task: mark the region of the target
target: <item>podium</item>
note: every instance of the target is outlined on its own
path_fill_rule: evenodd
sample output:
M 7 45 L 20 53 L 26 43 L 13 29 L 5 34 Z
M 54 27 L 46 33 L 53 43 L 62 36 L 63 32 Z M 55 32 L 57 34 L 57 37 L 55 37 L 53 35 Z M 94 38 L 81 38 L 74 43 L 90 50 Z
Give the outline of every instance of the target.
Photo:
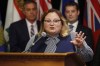
M 85 66 L 85 64 L 79 56 L 75 53 L 74 53 L 68 52 L 70 53 L 0 53 L 0 66 Z

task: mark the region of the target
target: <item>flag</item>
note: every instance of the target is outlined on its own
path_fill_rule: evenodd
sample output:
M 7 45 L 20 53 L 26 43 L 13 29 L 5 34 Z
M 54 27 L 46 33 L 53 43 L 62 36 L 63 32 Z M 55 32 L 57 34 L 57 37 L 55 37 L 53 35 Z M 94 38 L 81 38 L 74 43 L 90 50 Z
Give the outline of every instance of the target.
M 34 0 L 37 2 L 38 14 L 38 19 L 41 19 L 41 15 L 42 16 L 44 12 L 46 12 L 50 9 L 52 8 L 51 1 L 52 0 Z
M 22 8 L 21 3 L 23 3 L 23 0 L 18 1 L 20 0 L 8 0 L 7 10 L 6 15 L 6 17 L 4 29 L 4 35 L 6 42 L 9 42 L 9 39 L 8 34 L 9 30 L 8 30 L 11 23 L 19 20 L 23 18 L 24 18 L 24 16 L 21 10 L 21 6 Z
M 11 23 L 19 20 L 25 18 L 23 13 L 22 12 L 24 1 L 25 0 L 8 0 L 8 4 L 7 9 L 6 17 L 4 31 L 4 36 L 6 40 L 6 42 L 9 42 L 9 38 L 8 34 L 9 30 L 8 30 Z M 52 8 L 51 4 L 51 0 L 35 0 L 37 3 L 39 15 L 38 16 L 39 19 L 43 13 L 44 12 L 48 11 L 48 9 Z
M 3 31 L 2 23 L 1 18 L 1 13 L 0 16 L 0 52 L 3 51 L 5 51 L 5 47 L 4 43 L 5 43 Z
M 100 34 L 100 1 L 98 0 L 86 0 L 86 6 L 84 16 L 84 23 L 83 24 L 88 27 L 92 29 L 93 34 L 94 38 L 94 50 L 95 50 L 98 37 Z

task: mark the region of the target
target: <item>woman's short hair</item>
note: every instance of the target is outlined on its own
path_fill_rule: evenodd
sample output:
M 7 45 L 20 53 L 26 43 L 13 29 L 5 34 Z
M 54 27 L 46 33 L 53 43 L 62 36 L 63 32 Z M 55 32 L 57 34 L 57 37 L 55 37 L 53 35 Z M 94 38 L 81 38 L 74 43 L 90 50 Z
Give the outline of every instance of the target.
M 44 24 L 44 20 L 46 16 L 50 13 L 55 12 L 59 17 L 61 21 L 62 25 L 61 31 L 60 32 L 60 36 L 64 37 L 68 35 L 69 35 L 69 29 L 67 23 L 69 22 L 66 20 L 65 19 L 61 13 L 62 12 L 57 11 L 59 10 L 53 9 L 51 9 L 49 10 L 43 14 L 43 16 L 41 18 L 41 27 L 38 35 L 41 35 L 42 32 L 44 32 L 44 26 L 43 28 Z

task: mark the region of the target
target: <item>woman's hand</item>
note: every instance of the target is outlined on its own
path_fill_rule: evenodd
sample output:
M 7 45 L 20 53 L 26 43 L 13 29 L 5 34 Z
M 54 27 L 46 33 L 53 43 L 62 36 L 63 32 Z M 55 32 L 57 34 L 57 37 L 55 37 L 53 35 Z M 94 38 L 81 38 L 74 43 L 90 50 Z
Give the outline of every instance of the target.
M 75 38 L 71 41 L 70 42 L 79 48 L 82 48 L 83 47 L 83 43 L 86 38 L 87 37 L 83 35 L 85 34 L 81 31 L 78 33 L 77 33 Z

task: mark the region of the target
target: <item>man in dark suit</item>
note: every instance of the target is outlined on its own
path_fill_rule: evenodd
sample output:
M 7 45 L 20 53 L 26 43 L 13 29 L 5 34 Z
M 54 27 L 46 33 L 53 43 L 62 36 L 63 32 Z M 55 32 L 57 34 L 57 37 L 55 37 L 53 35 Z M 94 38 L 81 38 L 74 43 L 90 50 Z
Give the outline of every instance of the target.
M 68 23 L 70 30 L 71 28 L 71 32 L 80 32 L 81 31 L 85 34 L 86 38 L 85 40 L 89 47 L 90 46 L 93 50 L 93 39 L 92 30 L 87 27 L 86 27 L 82 25 L 80 20 L 78 19 L 80 12 L 78 4 L 74 2 L 67 2 L 65 5 L 65 15 L 66 19 L 70 22 Z M 71 26 L 71 27 L 70 28 L 70 26 Z
M 82 21 L 78 20 L 78 17 L 80 13 L 79 8 L 77 3 L 73 2 L 67 2 L 65 6 L 65 16 L 68 21 L 69 21 L 68 25 L 72 25 L 73 26 L 73 30 L 70 32 L 78 32 L 82 31 L 85 35 L 86 37 L 86 41 L 89 46 L 93 49 L 93 41 L 92 30 L 90 28 L 83 26 L 80 22 Z
M 28 0 L 24 3 L 24 7 L 23 12 L 26 18 L 22 20 L 15 22 L 10 25 L 9 32 L 9 36 L 10 50 L 12 52 L 20 52 L 24 51 L 25 48 L 27 43 L 32 36 L 33 35 L 37 34 L 39 30 L 40 26 L 40 22 L 38 21 L 37 20 L 37 11 L 38 13 L 37 8 L 37 3 L 33 1 Z

